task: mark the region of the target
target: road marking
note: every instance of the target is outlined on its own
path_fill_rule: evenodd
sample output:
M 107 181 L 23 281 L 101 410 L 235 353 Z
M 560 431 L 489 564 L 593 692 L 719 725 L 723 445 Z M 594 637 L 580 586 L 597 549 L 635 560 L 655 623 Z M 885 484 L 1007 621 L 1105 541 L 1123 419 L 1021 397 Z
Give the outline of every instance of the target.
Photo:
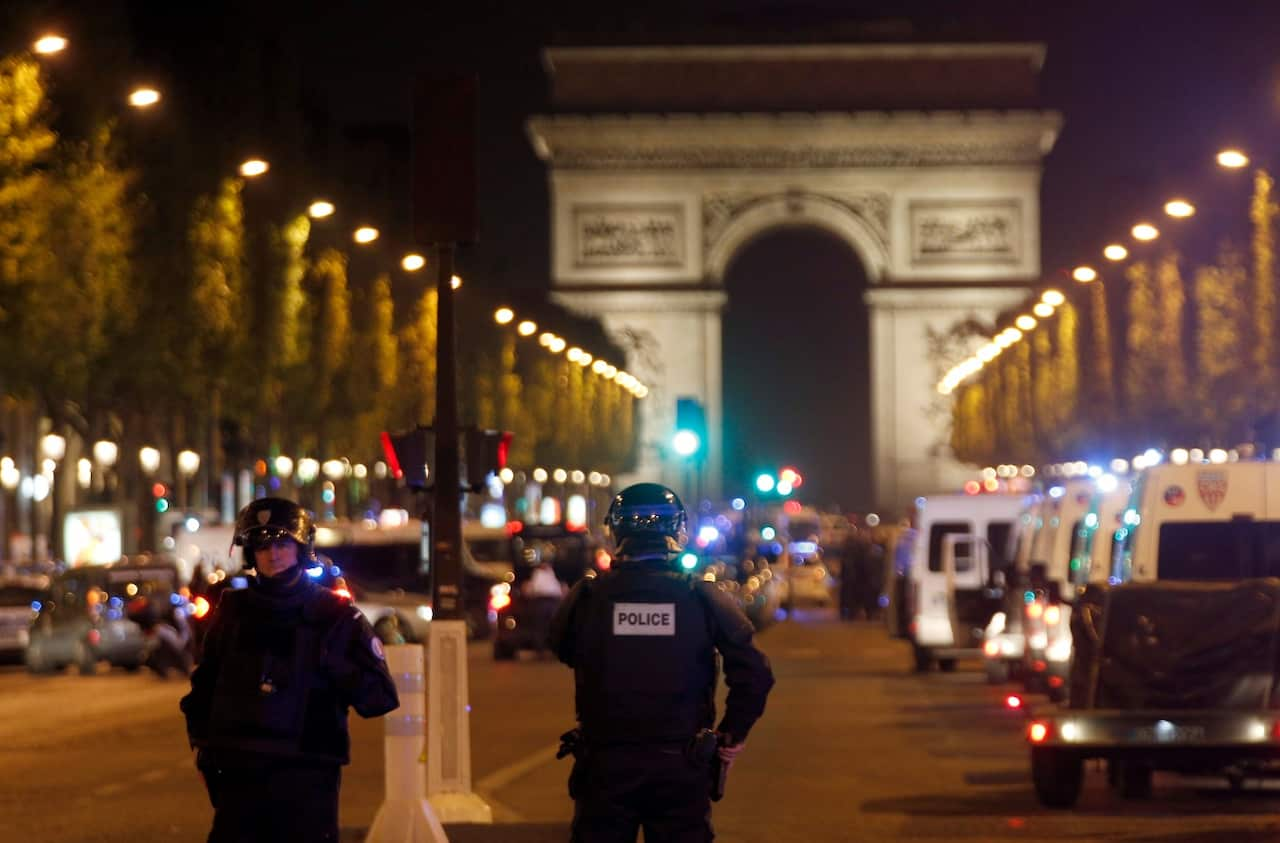
M 167 773 L 161 770 L 153 770 L 142 774 L 137 779 L 142 782 L 151 782 L 160 780 L 169 777 Z
M 497 770 L 477 782 L 474 789 L 490 806 L 497 821 L 501 823 L 517 823 L 525 821 L 523 816 L 496 798 L 493 794 L 511 783 L 538 768 L 556 760 L 559 745 L 552 745 Z

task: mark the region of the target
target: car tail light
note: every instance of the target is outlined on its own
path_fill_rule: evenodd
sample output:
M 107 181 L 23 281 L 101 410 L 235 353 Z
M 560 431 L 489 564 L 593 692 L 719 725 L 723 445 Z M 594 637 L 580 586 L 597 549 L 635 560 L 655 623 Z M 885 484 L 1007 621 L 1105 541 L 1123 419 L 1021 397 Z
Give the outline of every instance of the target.
M 100 643 L 101 637 L 100 631 L 96 629 L 93 629 L 88 632 L 86 637 L 89 644 L 96 646 Z
M 1008 695 L 1005 700 L 1005 707 L 1011 710 L 1017 710 L 1021 709 L 1023 705 L 1023 701 L 1021 697 L 1017 695 Z
M 985 642 L 983 648 L 984 654 L 989 657 L 997 657 L 1000 652 L 1000 647 L 999 642 L 993 640 Z
M 1027 605 L 1026 611 L 1029 618 L 1036 619 L 1040 618 L 1044 612 L 1044 608 L 1041 604 L 1033 602 L 1033 603 Z
M 336 588 L 332 589 L 333 593 L 347 600 L 353 600 L 352 592 L 344 586 L 341 586 Z
M 508 607 L 512 601 L 510 594 L 511 588 L 510 583 L 501 583 L 492 586 L 490 590 L 489 609 L 496 612 Z
M 1063 677 L 1057 676 L 1051 676 L 1048 680 L 1048 685 L 1052 688 L 1060 688 L 1064 685 L 1064 681 Z
M 1033 743 L 1042 743 L 1048 738 L 1050 731 L 1048 724 L 1038 721 L 1030 724 L 1028 728 L 1028 739 Z
M 1032 664 L 1034 672 L 1044 672 L 1047 668 L 1047 663 L 1042 660 L 1037 660 Z
M 1044 618 L 1047 624 L 1056 625 L 1060 620 L 1061 614 L 1059 606 L 1049 606 L 1044 611 Z
M 209 602 L 203 595 L 197 595 L 193 602 L 193 614 L 198 619 L 204 618 L 209 612 L 211 607 Z

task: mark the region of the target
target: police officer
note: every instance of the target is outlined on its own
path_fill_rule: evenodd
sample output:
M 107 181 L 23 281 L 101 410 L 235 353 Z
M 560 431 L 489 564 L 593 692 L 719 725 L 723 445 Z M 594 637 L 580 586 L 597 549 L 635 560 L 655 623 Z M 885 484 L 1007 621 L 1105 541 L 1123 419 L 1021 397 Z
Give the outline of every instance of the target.
M 773 678 L 767 659 L 753 644 L 751 623 L 725 593 L 701 579 L 677 572 L 672 565 L 687 541 L 687 515 L 678 497 L 664 486 L 649 483 L 630 486 L 613 499 L 604 524 L 615 546 L 615 559 L 609 572 L 578 582 L 553 619 L 550 644 L 561 660 L 574 669 L 579 730 L 574 734 L 575 762 L 568 786 L 576 804 L 571 839 L 580 843 L 635 841 L 640 826 L 648 843 L 700 843 L 714 839 L 710 818 L 713 760 L 729 766 L 739 753 L 754 722 L 762 715 Z M 713 735 L 718 650 L 729 690 L 725 713 Z
M 244 567 L 257 570 L 248 588 L 223 593 L 205 643 L 202 660 L 192 675 L 192 690 L 180 703 L 215 812 L 209 843 L 256 841 L 337 841 L 340 767 L 349 762 L 348 707 L 365 717 L 381 716 L 400 705 L 380 644 L 366 620 L 348 601 L 313 581 L 304 569 L 315 562 L 313 519 L 293 501 L 264 497 L 244 507 L 237 517 L 234 542 L 243 547 Z

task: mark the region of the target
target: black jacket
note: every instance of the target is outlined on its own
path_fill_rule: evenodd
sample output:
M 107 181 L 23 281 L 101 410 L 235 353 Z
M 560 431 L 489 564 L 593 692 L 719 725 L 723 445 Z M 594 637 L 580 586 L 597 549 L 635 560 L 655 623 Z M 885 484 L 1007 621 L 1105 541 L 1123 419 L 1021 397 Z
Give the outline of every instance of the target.
M 724 716 L 717 728 L 735 743 L 741 742 L 762 713 L 774 680 L 767 658 L 752 644 L 753 626 L 729 597 L 711 583 L 669 570 L 665 565 L 646 562 L 617 562 L 612 570 L 596 578 L 579 581 L 563 604 L 552 624 L 550 643 L 562 662 L 574 668 L 578 719 L 587 741 L 595 743 L 639 743 L 689 740 L 699 729 L 714 725 L 718 651 L 729 690 Z
M 381 647 L 366 619 L 348 602 L 300 572 L 291 582 L 255 581 L 251 588 L 224 592 L 205 642 L 202 660 L 192 675 L 192 690 L 181 702 L 190 742 L 225 765 L 264 756 L 298 761 L 343 764 L 349 762 L 348 708 L 353 706 L 362 717 L 375 717 L 396 709 L 400 703 L 386 666 Z

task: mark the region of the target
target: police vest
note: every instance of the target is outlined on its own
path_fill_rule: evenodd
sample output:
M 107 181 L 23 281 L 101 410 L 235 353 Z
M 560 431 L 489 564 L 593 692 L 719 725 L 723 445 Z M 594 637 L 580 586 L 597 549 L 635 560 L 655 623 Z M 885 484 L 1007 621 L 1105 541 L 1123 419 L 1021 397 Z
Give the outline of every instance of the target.
M 717 667 L 711 614 L 695 582 L 685 575 L 634 565 L 622 565 L 598 578 L 591 586 L 575 636 L 578 717 L 587 740 L 594 743 L 638 743 L 688 740 L 701 728 L 712 726 Z
M 209 717 L 209 745 L 223 750 L 346 764 L 349 754 L 346 711 L 326 676 L 322 662 L 340 652 L 345 643 L 331 640 L 350 606 L 326 590 L 305 582 L 303 598 L 284 602 L 265 600 L 250 591 L 227 592 L 218 611 L 226 613 L 222 651 Z

